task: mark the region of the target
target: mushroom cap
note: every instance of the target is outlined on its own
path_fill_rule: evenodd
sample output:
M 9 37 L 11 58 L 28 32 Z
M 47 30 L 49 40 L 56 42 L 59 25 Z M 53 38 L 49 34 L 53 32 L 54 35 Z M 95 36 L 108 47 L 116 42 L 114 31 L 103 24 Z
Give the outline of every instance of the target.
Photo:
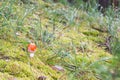
M 36 47 L 35 43 L 30 43 L 28 46 L 28 52 L 33 53 L 35 52 L 37 47 Z

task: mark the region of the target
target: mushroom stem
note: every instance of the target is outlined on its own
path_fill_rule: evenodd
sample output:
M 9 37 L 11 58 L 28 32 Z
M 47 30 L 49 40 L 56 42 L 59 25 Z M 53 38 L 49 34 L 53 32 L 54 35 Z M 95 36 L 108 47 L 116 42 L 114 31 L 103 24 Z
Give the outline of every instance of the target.
M 30 56 L 31 58 L 34 57 L 34 53 L 30 53 Z

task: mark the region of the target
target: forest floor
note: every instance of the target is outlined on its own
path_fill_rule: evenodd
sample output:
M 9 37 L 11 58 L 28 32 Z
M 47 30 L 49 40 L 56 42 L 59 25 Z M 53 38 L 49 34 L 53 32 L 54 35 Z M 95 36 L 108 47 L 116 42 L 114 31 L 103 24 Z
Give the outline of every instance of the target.
M 68 6 L 63 5 L 60 3 L 53 3 L 53 4 L 45 2 L 41 0 L 38 0 L 38 4 L 22 4 L 18 1 L 12 2 L 14 3 L 7 1 L 9 2 L 0 2 L 1 10 L 0 19 L 1 17 L 0 26 L 0 61 L 0 80 L 43 80 L 42 78 L 46 77 L 46 80 L 103 80 L 104 78 L 108 79 L 112 78 L 110 76 L 112 73 L 109 72 L 110 67 L 106 65 L 110 65 L 112 56 L 110 53 L 110 49 L 109 40 L 107 40 L 107 39 L 109 35 L 106 29 L 106 24 L 103 23 L 108 20 L 103 16 L 100 15 L 100 13 L 93 15 L 82 10 L 78 9 Z M 32 41 L 36 43 L 37 47 L 37 51 L 35 52 L 35 56 L 32 58 L 29 57 L 29 52 L 27 52 L 27 47 L 30 41 Z M 105 76 L 102 75 L 109 73 L 109 75 Z

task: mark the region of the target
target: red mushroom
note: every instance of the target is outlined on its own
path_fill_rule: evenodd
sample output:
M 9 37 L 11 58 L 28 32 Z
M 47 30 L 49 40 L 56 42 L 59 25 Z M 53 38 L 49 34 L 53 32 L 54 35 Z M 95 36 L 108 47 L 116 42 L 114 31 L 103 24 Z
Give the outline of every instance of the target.
M 28 52 L 30 52 L 30 57 L 34 57 L 34 53 L 35 53 L 37 47 L 36 47 L 35 43 L 30 43 L 28 46 Z

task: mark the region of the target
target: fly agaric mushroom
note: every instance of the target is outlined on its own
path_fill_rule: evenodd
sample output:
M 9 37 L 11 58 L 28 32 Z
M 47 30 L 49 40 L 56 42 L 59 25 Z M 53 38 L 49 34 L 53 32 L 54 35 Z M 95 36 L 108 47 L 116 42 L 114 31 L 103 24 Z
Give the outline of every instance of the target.
M 28 46 L 28 52 L 30 53 L 30 57 L 34 57 L 34 53 L 35 53 L 37 47 L 36 47 L 35 43 L 30 43 Z

